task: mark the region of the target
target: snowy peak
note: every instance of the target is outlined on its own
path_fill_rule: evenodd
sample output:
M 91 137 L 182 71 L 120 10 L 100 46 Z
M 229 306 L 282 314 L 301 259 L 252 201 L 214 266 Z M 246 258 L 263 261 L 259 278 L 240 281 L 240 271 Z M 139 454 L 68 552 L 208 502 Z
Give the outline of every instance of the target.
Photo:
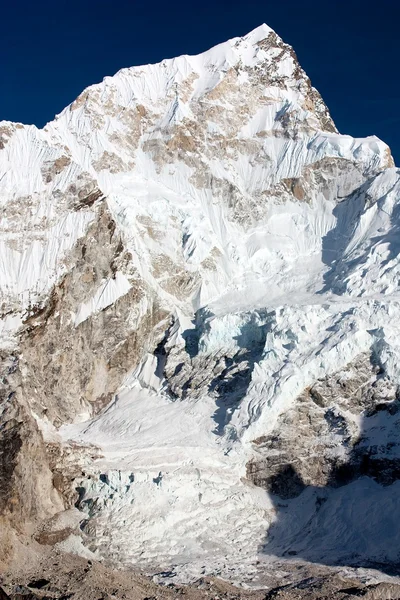
M 186 102 L 191 99 L 197 100 L 209 93 L 228 76 L 227 82 L 231 87 L 236 82 L 244 84 L 251 79 L 253 83 L 258 77 L 265 88 L 279 88 L 273 90 L 276 96 L 286 96 L 281 91 L 291 91 L 292 95 L 286 94 L 287 99 L 293 102 L 300 98 L 302 92 L 307 95 L 306 110 L 315 108 L 326 113 L 324 127 L 331 131 L 335 130 L 328 113 L 317 92 L 311 89 L 308 79 L 300 67 L 292 48 L 286 44 L 266 25 L 262 25 L 244 37 L 232 39 L 196 56 L 181 56 L 177 58 L 165 60 L 158 64 L 123 69 L 112 78 L 108 77 L 102 83 L 87 89 L 68 109 L 75 110 L 92 98 L 95 102 L 100 92 L 102 100 L 111 100 L 116 87 L 123 88 L 117 91 L 121 107 L 134 102 L 156 102 L 162 100 L 171 93 L 173 97 L 179 98 L 179 87 L 183 86 L 185 92 L 181 101 Z M 232 77 L 231 69 L 235 70 L 237 78 Z
M 231 577 L 231 564 L 239 573 L 254 574 L 256 558 L 265 536 L 278 517 L 269 493 L 291 500 L 304 492 L 310 497 L 338 476 L 337 468 L 352 461 L 361 473 L 360 453 L 354 448 L 365 420 L 372 428 L 382 395 L 395 402 L 399 376 L 399 234 L 400 177 L 386 144 L 374 137 L 358 139 L 338 133 L 325 104 L 298 63 L 294 51 L 265 24 L 242 38 L 235 38 L 197 56 L 183 56 L 156 64 L 126 69 L 87 89 L 45 129 L 4 123 L 0 127 L 0 330 L 5 359 L 1 372 L 8 414 L 19 401 L 46 439 L 66 507 L 78 488 L 83 492 L 77 502 L 91 549 L 121 564 L 168 570 L 173 562 L 182 577 L 198 577 L 200 568 Z M 310 453 L 314 461 L 311 475 L 295 463 L 299 455 L 306 466 Z M 62 547 L 72 549 L 81 543 L 81 530 Z M 397 406 L 389 409 L 385 431 L 391 431 Z M 311 523 L 314 508 L 301 517 Z M 392 481 L 394 471 L 389 464 L 387 481 Z M 287 472 L 293 479 L 285 490 Z
M 344 159 L 358 165 L 364 176 L 371 176 L 391 163 L 390 152 L 384 144 L 374 138 L 358 140 L 338 135 L 327 108 L 298 63 L 292 48 L 286 44 L 269 28 L 263 26 L 242 38 L 236 38 L 197 56 L 183 56 L 156 64 L 122 70 L 113 77 L 87 89 L 46 129 L 54 143 L 68 147 L 73 160 L 98 179 L 105 193 L 115 190 L 115 174 L 136 173 L 139 177 L 158 181 L 180 195 L 185 188 L 193 196 L 203 193 L 216 196 L 211 182 L 228 182 L 241 204 L 249 206 L 248 211 L 238 210 L 236 217 L 249 222 L 254 208 L 251 198 L 281 197 L 290 181 L 301 177 L 304 169 L 324 159 Z M 305 196 L 307 192 L 297 191 L 297 196 Z M 226 205 L 227 199 L 220 199 Z
M 248 276 L 265 279 L 270 243 L 275 248 L 276 226 L 264 228 L 276 206 L 294 206 L 287 210 L 318 215 L 317 207 L 346 198 L 365 181 L 392 164 L 389 148 L 377 138 L 359 139 L 338 135 L 325 104 L 299 65 L 293 50 L 264 24 L 242 38 L 235 38 L 197 56 L 183 56 L 153 65 L 125 69 L 86 90 L 45 129 L 6 123 L 1 125 L 0 188 L 4 208 L 3 251 L 1 294 L 10 310 L 42 299 L 65 270 L 65 257 L 94 217 L 89 202 L 78 204 L 93 193 L 106 196 L 113 215 L 134 248 L 135 266 L 151 286 L 160 287 L 152 275 L 155 262 L 168 260 L 176 272 L 190 272 L 188 294 L 198 308 L 219 295 L 235 273 L 234 285 L 244 286 Z M 331 226 L 329 219 L 320 224 L 316 216 L 315 228 L 302 247 L 301 256 L 319 250 L 318 233 Z M 147 222 L 159 237 L 138 244 L 144 233 L 139 222 Z M 16 241 L 20 231 L 16 221 L 19 204 L 23 205 L 25 239 Z M 238 237 L 237 232 L 257 230 L 263 224 L 263 233 L 252 233 L 249 239 Z M 297 256 L 296 244 L 289 252 Z M 77 204 L 73 199 L 74 193 L 81 199 Z M 292 234 L 298 238 L 296 225 Z

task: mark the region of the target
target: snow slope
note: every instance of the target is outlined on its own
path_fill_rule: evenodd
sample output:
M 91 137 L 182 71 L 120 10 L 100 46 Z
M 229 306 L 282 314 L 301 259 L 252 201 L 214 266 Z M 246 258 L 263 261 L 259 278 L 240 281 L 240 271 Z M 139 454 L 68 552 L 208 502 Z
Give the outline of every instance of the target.
M 142 356 L 124 375 L 111 403 L 91 419 L 64 425 L 49 438 L 101 449 L 102 457 L 86 468 L 78 484 L 84 490 L 79 507 L 86 513 L 86 541 L 91 550 L 122 564 L 137 564 L 151 571 L 174 569 L 184 579 L 205 572 L 251 580 L 267 530 L 281 518 L 274 498 L 247 477 L 247 465 L 254 455 L 254 441 L 270 434 L 280 418 L 307 388 L 367 354 L 396 387 L 399 377 L 399 226 L 400 174 L 393 164 L 388 147 L 375 137 L 356 139 L 338 133 L 323 102 L 296 61 L 295 53 L 265 24 L 243 38 L 235 38 L 198 56 L 184 56 L 157 64 L 126 69 L 86 90 L 43 130 L 1 122 L 0 186 L 3 215 L 0 236 L 0 288 L 2 345 L 18 344 L 18 329 L 35 306 L 45 305 L 50 294 L 72 268 L 71 255 L 79 240 L 86 239 L 101 203 L 107 204 L 130 262 L 102 281 L 68 316 L 78 340 L 85 323 L 101 336 L 98 318 L 134 290 L 133 271 L 147 293 L 138 310 L 141 315 L 154 297 L 167 315 L 161 347 L 141 339 Z M 394 559 L 385 555 L 387 528 L 383 527 L 374 549 L 353 547 L 361 556 L 381 562 Z M 334 493 L 333 514 L 341 512 L 343 491 Z M 365 493 L 361 483 L 355 483 L 354 502 Z M 47 436 L 50 426 L 44 414 L 37 416 Z M 397 488 L 390 489 L 388 503 L 394 503 Z M 362 410 L 354 425 L 360 435 Z M 349 546 L 359 530 L 351 529 Z M 325 560 L 335 560 L 336 547 Z M 301 534 L 289 527 L 286 536 Z M 293 510 L 301 512 L 301 496 Z

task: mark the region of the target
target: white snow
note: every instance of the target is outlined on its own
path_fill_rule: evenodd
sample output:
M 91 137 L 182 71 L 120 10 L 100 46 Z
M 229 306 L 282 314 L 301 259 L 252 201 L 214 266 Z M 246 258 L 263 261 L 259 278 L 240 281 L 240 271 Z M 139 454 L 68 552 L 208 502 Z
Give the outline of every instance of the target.
M 117 299 L 125 295 L 132 287 L 125 275 L 117 270 L 114 278 L 108 279 L 102 283 L 91 300 L 81 305 L 75 318 L 74 324 L 77 326 L 84 321 L 90 316 L 113 304 Z
M 176 565 L 181 580 L 191 580 L 203 566 L 207 572 L 221 571 L 227 574 L 229 568 L 248 570 L 250 564 L 256 561 L 257 550 L 255 540 L 261 539 L 273 518 L 273 507 L 265 491 L 242 483 L 237 465 L 238 457 L 232 459 L 224 442 L 217 444 L 210 415 L 214 409 L 211 401 L 174 403 L 164 396 L 152 393 L 134 383 L 132 388 L 124 389 L 102 416 L 91 422 L 62 428 L 61 433 L 66 438 L 99 444 L 106 456 L 95 464 L 100 478 L 83 479 L 82 485 L 87 489 L 85 500 L 96 499 L 96 509 L 87 511 L 93 516 L 96 512 L 96 547 L 101 554 L 107 547 L 107 555 L 125 564 L 137 564 L 151 572 Z
M 13 348 L 16 344 L 16 334 L 18 330 L 22 325 L 22 320 L 20 315 L 16 314 L 10 314 L 0 319 L 0 347 L 5 349 L 8 348 Z

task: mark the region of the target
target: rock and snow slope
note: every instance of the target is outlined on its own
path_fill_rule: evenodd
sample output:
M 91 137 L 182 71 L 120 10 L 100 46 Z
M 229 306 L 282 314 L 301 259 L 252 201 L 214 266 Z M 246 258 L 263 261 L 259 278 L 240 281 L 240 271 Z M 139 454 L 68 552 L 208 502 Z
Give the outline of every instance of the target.
M 4 475 L 4 485 L 13 488 L 20 477 L 18 465 L 31 450 L 17 418 L 20 404 L 29 412 L 35 434 L 47 450 L 47 467 L 53 471 L 54 501 L 44 512 L 49 516 L 77 501 L 85 545 L 97 556 L 151 570 L 172 569 L 188 579 L 206 571 L 251 581 L 262 556 L 292 556 L 335 564 L 397 564 L 400 551 L 394 540 L 387 546 L 388 532 L 397 533 L 398 442 L 396 424 L 400 350 L 399 231 L 400 175 L 385 144 L 376 138 L 356 139 L 338 133 L 324 103 L 297 62 L 295 53 L 265 24 L 244 37 L 231 40 L 195 57 L 184 56 L 155 65 L 126 69 L 86 90 L 45 129 L 0 123 L 0 183 L 2 214 L 0 237 L 1 346 L 5 372 L 2 420 L 8 433 L 0 451 L 14 450 L 16 466 Z M 61 548 L 83 548 L 79 536 L 65 534 Z M 351 516 L 363 500 L 366 519 L 354 524 Z M 329 529 L 324 547 L 314 543 L 321 527 Z M 331 531 L 347 531 L 346 542 L 338 546 Z M 28 511 L 28 517 L 39 519 L 43 527 L 43 510 Z M 0 509 L 9 516 L 11 503 L 7 496 Z M 20 511 L 24 514 L 24 498 L 19 494 Z

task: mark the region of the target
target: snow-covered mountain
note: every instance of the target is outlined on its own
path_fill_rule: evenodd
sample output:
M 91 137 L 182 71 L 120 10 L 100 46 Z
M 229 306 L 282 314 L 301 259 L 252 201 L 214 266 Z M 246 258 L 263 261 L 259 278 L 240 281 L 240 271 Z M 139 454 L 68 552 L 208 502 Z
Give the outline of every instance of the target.
M 299 65 L 292 49 L 264 24 L 243 38 L 235 38 L 204 53 L 122 71 L 87 89 L 45 128 L 0 122 L 0 319 L 2 369 L 0 452 L 3 456 L 1 510 L 5 523 L 23 522 L 38 543 L 57 543 L 57 547 L 152 572 L 163 571 L 189 580 L 204 572 L 255 584 L 269 564 L 290 558 L 326 564 L 394 566 L 400 559 L 397 518 L 400 469 L 398 398 L 400 346 L 400 282 L 399 239 L 400 173 L 394 166 L 388 146 L 374 136 L 362 140 L 339 134 L 323 101 Z

